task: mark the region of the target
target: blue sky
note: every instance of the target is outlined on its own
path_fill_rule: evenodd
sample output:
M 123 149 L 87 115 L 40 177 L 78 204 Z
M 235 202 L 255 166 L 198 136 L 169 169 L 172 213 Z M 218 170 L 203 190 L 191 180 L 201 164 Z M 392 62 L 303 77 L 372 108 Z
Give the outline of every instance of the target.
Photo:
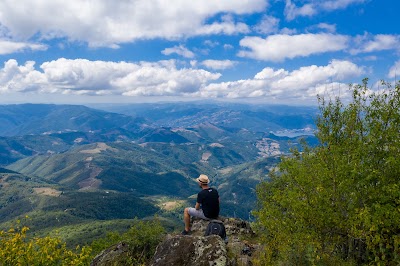
M 400 32 L 396 16 L 400 6 L 400 1 L 394 0 L 147 0 L 17 0 L 1 0 L 0 8 L 0 103 L 118 103 L 209 99 L 225 101 L 238 101 L 303 105 L 315 105 L 317 95 L 349 97 L 348 84 L 360 82 L 364 77 L 369 77 L 371 90 L 380 90 L 379 81 L 383 79 L 392 83 L 400 74 Z

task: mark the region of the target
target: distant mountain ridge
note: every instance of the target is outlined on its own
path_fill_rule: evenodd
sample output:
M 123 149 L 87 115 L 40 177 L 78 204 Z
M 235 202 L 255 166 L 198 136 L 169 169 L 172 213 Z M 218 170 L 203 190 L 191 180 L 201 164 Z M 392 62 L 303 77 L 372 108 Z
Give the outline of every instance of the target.
M 318 109 L 311 107 L 302 107 L 247 105 L 184 103 L 170 104 L 138 104 L 107 107 L 103 110 L 95 109 L 80 105 L 27 104 L 13 105 L 0 105 L 0 136 L 17 136 L 33 134 L 44 134 L 65 133 L 78 131 L 83 132 L 111 132 L 115 130 L 131 134 L 150 128 L 187 128 L 209 123 L 218 127 L 237 129 L 243 128 L 255 132 L 264 132 L 300 129 L 308 127 L 315 128 L 315 117 Z
M 224 104 L 184 103 L 177 104 L 141 104 L 125 106 L 114 106 L 112 111 L 121 111 L 132 115 L 114 113 L 77 105 L 28 104 L 14 105 L 0 105 L 0 150 L 0 165 L 6 165 L 24 157 L 42 154 L 52 154 L 66 151 L 75 146 L 99 142 L 130 141 L 139 143 L 154 142 L 160 142 L 180 144 L 185 143 L 203 143 L 224 142 L 228 143 L 249 142 L 254 142 L 273 131 L 301 131 L 304 127 L 311 128 L 316 108 L 304 107 L 291 107 L 283 106 L 277 107 L 276 111 L 270 106 L 232 105 Z
M 146 125 L 143 118 L 134 118 L 130 116 L 97 110 L 81 105 L 64 105 L 42 104 L 21 104 L 19 105 L 0 105 L 0 136 L 13 136 L 33 134 L 46 134 L 76 131 L 81 131 L 85 132 L 92 131 L 99 131 L 105 129 L 123 129 L 136 132 Z
M 318 111 L 317 107 L 297 107 L 297 106 L 236 104 L 228 103 L 180 102 L 178 103 L 149 103 L 126 105 L 98 106 L 103 110 L 139 117 L 145 117 L 150 121 L 159 126 L 166 127 L 191 127 L 205 123 L 210 123 L 218 126 L 230 128 L 245 128 L 252 131 L 260 131 L 264 132 L 275 131 L 285 129 L 296 129 L 315 126 L 315 117 Z

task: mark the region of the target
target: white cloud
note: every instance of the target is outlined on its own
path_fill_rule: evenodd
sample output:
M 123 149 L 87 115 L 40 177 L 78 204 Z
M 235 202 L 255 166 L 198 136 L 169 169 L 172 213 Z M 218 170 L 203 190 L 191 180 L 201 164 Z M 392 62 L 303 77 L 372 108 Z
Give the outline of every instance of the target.
M 337 35 L 321 33 L 322 34 L 311 34 L 289 35 L 277 34 L 279 35 L 271 35 L 264 39 L 259 37 L 245 37 L 240 42 L 241 46 L 250 49 L 248 50 L 241 50 L 238 54 L 239 56 L 268 61 L 281 61 L 287 58 L 303 57 L 309 55 L 343 50 L 347 47 L 348 37 L 343 35 Z
M 246 33 L 250 32 L 250 31 L 249 27 L 244 23 L 240 23 L 242 22 L 235 23 L 233 17 L 230 15 L 226 15 L 222 17 L 222 21 L 220 22 L 215 22 L 211 24 L 204 25 L 200 27 L 195 31 L 195 35 L 205 35 L 220 34 L 224 34 L 231 35 L 241 33 Z
M 336 24 L 320 23 L 318 24 L 317 24 L 306 27 L 305 31 L 308 33 L 316 32 L 321 33 L 323 32 L 328 33 L 335 34 L 336 32 Z
M 254 79 L 259 80 L 266 80 L 281 79 L 289 75 L 289 72 L 283 69 L 280 69 L 276 71 L 273 68 L 267 67 L 260 72 L 258 73 L 254 76 Z
M 375 36 L 374 35 L 374 40 L 370 41 L 371 42 L 366 43 L 363 49 L 364 52 L 370 52 L 384 50 L 398 49 L 400 44 L 400 37 L 397 35 L 386 35 L 380 34 Z
M 308 0 L 304 1 L 304 0 L 300 1 L 303 6 L 298 6 L 294 3 L 297 0 L 286 0 L 284 13 L 287 20 L 289 21 L 293 20 L 298 17 L 302 16 L 306 16 L 310 17 L 316 15 L 322 11 L 326 11 L 328 12 L 340 9 L 344 9 L 353 4 L 359 4 L 367 2 L 369 0 Z
M 171 48 L 167 48 L 162 51 L 161 53 L 165 55 L 177 54 L 186 58 L 194 58 L 195 56 L 195 54 L 191 51 L 182 45 L 178 45 L 180 46 L 175 46 Z
M 141 96 L 168 96 L 189 94 L 194 92 L 211 81 L 218 79 L 221 75 L 218 73 L 213 73 L 200 69 L 188 69 L 186 68 L 178 69 L 175 61 L 171 60 L 152 63 L 146 62 L 141 62 L 137 64 L 124 62 L 91 61 L 84 59 L 80 59 L 70 60 L 62 58 L 57 60 L 43 63 L 40 67 L 43 71 L 38 71 L 34 69 L 34 62 L 28 62 L 24 65 L 19 66 L 16 60 L 10 60 L 6 62 L 3 69 L 0 69 L 0 92 L 4 93 L 33 91 L 39 93 L 54 93 L 88 95 L 118 95 Z
M 54 61 L 45 62 L 40 66 L 41 70 L 35 70 L 33 61 L 27 62 L 23 65 L 18 65 L 17 60 L 8 60 L 0 71 L 0 94 L 9 94 L 17 92 L 24 93 L 28 92 L 46 96 L 54 94 L 77 95 L 107 95 L 107 97 L 124 96 L 144 97 L 151 96 L 198 97 L 251 98 L 268 99 L 284 103 L 315 103 L 316 95 L 325 93 L 336 94 L 338 90 L 343 90 L 340 94 L 345 95 L 348 80 L 361 75 L 365 72 L 364 68 L 348 61 L 333 60 L 327 66 L 307 66 L 291 71 L 283 69 L 264 68 L 251 79 L 239 80 L 227 82 L 217 82 L 221 75 L 201 69 L 185 68 L 177 68 L 177 62 L 173 60 L 154 62 L 142 62 L 138 63 L 95 61 L 80 59 L 70 60 L 62 58 Z
M 226 50 L 229 50 L 234 48 L 234 46 L 230 44 L 224 44 L 223 48 Z
M 363 57 L 363 60 L 368 61 L 375 61 L 379 58 L 378 57 L 374 55 L 369 55 L 371 56 L 367 56 Z
M 191 67 L 196 67 L 198 62 L 196 61 L 198 60 L 190 60 L 189 65 L 190 63 Z
M 332 80 L 337 81 L 343 81 L 349 78 L 359 76 L 364 73 L 366 73 L 364 69 L 349 61 L 332 60 L 329 65 L 325 66 L 318 66 L 314 65 L 305 67 L 301 67 L 300 69 L 292 71 L 292 72 L 283 78 L 280 78 L 278 82 L 274 83 L 274 88 L 309 88 L 314 86 L 320 83 L 326 83 Z
M 390 69 L 388 75 L 389 78 L 397 78 L 395 79 L 399 80 L 400 74 L 400 60 L 396 62 Z
M 336 26 L 335 24 L 321 23 L 320 23 L 316 26 L 320 29 L 325 30 L 330 33 L 335 33 L 336 31 Z
M 213 48 L 214 47 L 218 46 L 219 44 L 219 42 L 218 41 L 206 40 L 202 43 L 205 45 Z
M 374 35 L 366 34 L 362 36 L 357 36 L 354 40 L 355 44 L 354 47 L 358 47 L 350 50 L 350 53 L 354 54 L 363 53 L 368 53 L 377 51 L 390 50 L 399 50 L 400 44 L 400 35 L 388 35 L 382 34 Z
M 359 3 L 363 3 L 367 1 L 368 0 L 331 0 L 329 1 L 322 1 L 320 4 L 321 8 L 325 10 L 332 11 L 334 10 L 347 8 L 349 5 Z
M 285 9 L 284 11 L 286 19 L 290 21 L 294 19 L 299 16 L 312 16 L 317 13 L 317 11 L 312 3 L 303 5 L 302 7 L 298 7 L 294 4 L 293 4 L 291 0 L 286 0 Z
M 298 30 L 297 32 L 297 29 L 291 29 L 289 28 L 286 27 L 282 28 L 279 32 L 280 34 L 287 35 L 293 35 L 297 34 Z
M 20 42 L 16 42 L 5 40 L 0 40 L 0 55 L 9 54 L 17 52 L 21 52 L 27 50 L 44 50 L 48 49 L 46 45 L 30 43 Z
M 351 78 L 360 76 L 365 72 L 364 68 L 357 65 L 349 61 L 332 60 L 327 66 L 318 66 L 314 65 L 300 68 L 291 72 L 283 69 L 274 70 L 273 68 L 266 68 L 255 75 L 254 79 L 241 80 L 228 82 L 216 83 L 212 83 L 204 87 L 199 91 L 198 95 L 204 97 L 250 98 L 257 98 L 261 97 L 273 100 L 277 102 L 290 102 L 294 103 L 307 102 L 315 102 L 318 94 L 322 95 L 326 94 L 345 97 L 350 97 L 347 88 L 346 81 Z
M 13 0 L 1 0 L 0 5 L 0 23 L 15 40 L 27 40 L 34 36 L 46 39 L 61 37 L 73 41 L 83 41 L 88 42 L 90 46 L 114 46 L 119 43 L 131 42 L 140 39 L 153 39 L 158 38 L 175 39 L 202 34 L 235 34 L 239 32 L 248 32 L 248 27 L 243 23 L 236 23 L 223 17 L 221 21 L 215 21 L 217 15 L 225 14 L 241 15 L 264 11 L 268 4 L 268 0 L 224 0 L 216 1 L 212 0 L 194 1 L 179 0 L 161 1 L 135 0 L 118 1 L 100 0 L 95 1 L 83 0 L 54 0 L 50 1 L 44 0 L 19 0 L 17 5 Z
M 266 34 L 274 33 L 278 32 L 279 28 L 279 19 L 272 16 L 269 16 L 265 15 L 262 19 L 259 24 L 257 24 L 254 28 L 255 31 L 259 33 Z
M 42 85 L 46 85 L 47 83 L 46 79 L 43 74 L 35 70 L 33 61 L 29 61 L 24 64 L 26 65 L 18 65 L 17 60 L 11 59 L 4 63 L 4 68 L 0 69 L 0 93 L 19 92 L 24 92 L 40 90 Z
M 219 70 L 223 70 L 228 68 L 232 68 L 237 62 L 230 60 L 203 60 L 201 64 L 206 67 L 210 69 Z

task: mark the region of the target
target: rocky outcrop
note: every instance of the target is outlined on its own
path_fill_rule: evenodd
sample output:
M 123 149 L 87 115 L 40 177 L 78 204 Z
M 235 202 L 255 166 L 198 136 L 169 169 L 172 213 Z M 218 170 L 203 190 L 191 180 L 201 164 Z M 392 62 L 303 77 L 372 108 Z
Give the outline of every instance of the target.
M 190 235 L 168 235 L 164 241 L 159 244 L 153 257 L 149 263 L 152 266 L 190 266 L 194 265 L 199 266 L 248 266 L 252 265 L 251 260 L 255 253 L 260 249 L 259 245 L 252 243 L 252 239 L 254 239 L 255 235 L 248 222 L 239 219 L 229 218 L 221 218 L 226 228 L 227 238 L 225 241 L 219 236 L 203 236 L 209 221 L 199 220 L 192 221 L 192 230 Z M 127 245 L 122 242 L 100 253 L 91 264 L 92 266 L 119 265 L 118 262 L 126 259 L 129 254 Z
M 130 253 L 129 252 L 129 246 L 126 242 L 121 242 L 103 251 L 94 258 L 90 265 L 91 266 L 103 266 L 120 265 L 124 265 L 127 260 Z
M 213 265 L 218 266 L 227 265 L 227 252 L 225 244 L 221 237 L 215 235 L 206 237 L 194 236 L 183 236 L 180 235 L 176 236 L 170 237 L 158 246 L 154 256 L 150 265 L 153 266 L 180 265 L 184 266 L 185 265 L 208 266 Z
M 251 244 L 248 240 L 254 238 L 255 235 L 248 222 L 239 219 L 229 218 L 221 218 L 225 226 L 227 234 L 227 239 L 225 241 L 218 236 L 203 236 L 209 221 L 199 220 L 194 220 L 192 224 L 191 234 L 187 236 L 171 236 L 158 246 L 154 256 L 150 265 L 155 266 L 173 265 L 180 266 L 203 265 L 208 266 L 212 265 L 219 266 L 245 266 L 252 265 L 251 260 L 252 256 L 259 249 L 258 245 Z

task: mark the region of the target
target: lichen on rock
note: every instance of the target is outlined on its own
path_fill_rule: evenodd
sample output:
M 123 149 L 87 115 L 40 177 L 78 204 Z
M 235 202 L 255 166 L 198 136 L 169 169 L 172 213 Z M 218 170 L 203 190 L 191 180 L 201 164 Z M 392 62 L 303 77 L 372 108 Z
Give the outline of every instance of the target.
M 206 266 L 214 265 L 222 266 L 227 264 L 227 253 L 224 241 L 218 236 L 213 235 L 205 237 L 199 236 L 183 236 L 179 235 L 170 237 L 158 246 L 150 265 L 154 266 L 171 265 L 176 265 L 187 266 L 191 265 Z

